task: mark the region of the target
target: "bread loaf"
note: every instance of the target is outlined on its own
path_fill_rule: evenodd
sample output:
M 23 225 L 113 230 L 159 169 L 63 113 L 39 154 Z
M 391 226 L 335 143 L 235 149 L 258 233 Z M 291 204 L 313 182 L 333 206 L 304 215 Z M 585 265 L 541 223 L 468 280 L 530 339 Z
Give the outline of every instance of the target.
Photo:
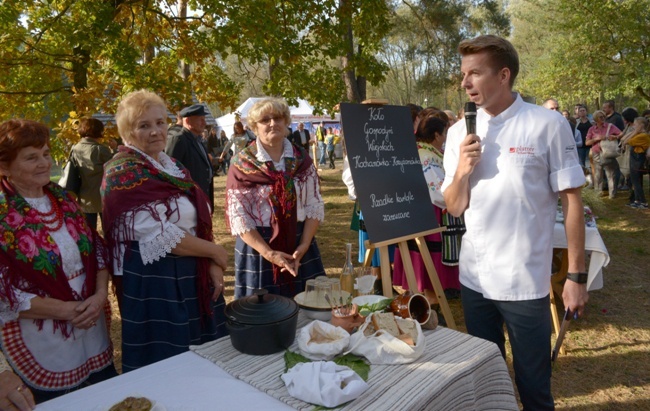
M 411 336 L 407 334 L 402 334 L 398 336 L 398 340 L 399 339 L 407 344 L 411 346 L 415 346 L 415 342 Z
M 150 400 L 144 397 L 128 397 L 120 402 L 112 406 L 109 411 L 147 411 L 151 410 L 153 405 Z
M 399 329 L 402 335 L 407 334 L 414 343 L 409 345 L 415 345 L 415 341 L 417 341 L 418 337 L 418 332 L 415 320 L 398 318 L 397 323 Z
M 383 313 L 375 312 L 372 316 L 372 322 L 376 330 L 384 330 L 393 336 L 398 337 L 401 333 L 395 320 L 395 316 L 391 313 Z
M 367 337 L 373 334 L 377 331 L 372 322 L 369 322 L 363 332 L 363 334 Z

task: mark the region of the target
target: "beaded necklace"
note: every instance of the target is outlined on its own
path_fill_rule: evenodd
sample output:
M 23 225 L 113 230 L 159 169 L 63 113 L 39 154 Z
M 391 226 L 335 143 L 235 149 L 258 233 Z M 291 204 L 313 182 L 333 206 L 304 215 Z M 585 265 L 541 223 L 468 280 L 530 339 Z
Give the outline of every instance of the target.
M 46 194 L 50 201 L 51 205 L 51 210 L 48 212 L 41 212 L 35 208 L 32 209 L 39 215 L 41 221 L 47 229 L 51 232 L 55 232 L 59 230 L 62 226 L 64 220 L 62 211 L 54 195 L 50 192 L 46 190 Z

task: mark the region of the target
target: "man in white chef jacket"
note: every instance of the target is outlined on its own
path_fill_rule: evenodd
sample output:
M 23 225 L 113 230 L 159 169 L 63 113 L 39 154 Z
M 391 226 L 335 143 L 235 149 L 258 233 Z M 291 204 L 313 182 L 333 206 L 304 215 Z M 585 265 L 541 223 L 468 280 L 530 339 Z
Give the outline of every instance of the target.
M 525 410 L 545 410 L 555 409 L 551 389 L 551 319 L 549 298 L 552 254 L 552 238 L 559 193 L 563 205 L 568 244 L 569 274 L 562 297 L 567 308 L 581 316 L 588 299 L 584 255 L 584 221 L 581 188 L 585 181 L 570 128 L 565 118 L 539 106 L 526 103 L 511 89 L 519 70 L 518 53 L 506 39 L 488 35 L 461 42 L 459 49 L 462 59 L 462 85 L 470 99 L 479 107 L 476 120 L 476 134 L 467 134 L 466 122 L 460 121 L 449 129 L 444 159 L 445 179 L 442 188 L 448 211 L 455 216 L 465 215 L 467 231 L 462 240 L 460 259 L 461 296 L 468 333 L 495 342 L 505 357 L 503 323 L 507 328 L 513 354 L 516 384 Z

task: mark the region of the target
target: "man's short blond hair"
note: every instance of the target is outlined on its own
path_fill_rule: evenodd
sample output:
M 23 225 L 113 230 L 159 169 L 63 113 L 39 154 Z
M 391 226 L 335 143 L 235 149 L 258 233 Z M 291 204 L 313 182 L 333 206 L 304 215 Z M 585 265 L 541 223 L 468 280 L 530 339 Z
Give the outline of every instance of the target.
M 519 71 L 519 59 L 517 51 L 509 41 L 503 38 L 493 35 L 484 35 L 471 39 L 464 40 L 459 44 L 458 51 L 463 56 L 481 53 L 487 53 L 492 67 L 495 73 L 505 67 L 509 69 L 510 73 L 510 87 L 512 88 Z

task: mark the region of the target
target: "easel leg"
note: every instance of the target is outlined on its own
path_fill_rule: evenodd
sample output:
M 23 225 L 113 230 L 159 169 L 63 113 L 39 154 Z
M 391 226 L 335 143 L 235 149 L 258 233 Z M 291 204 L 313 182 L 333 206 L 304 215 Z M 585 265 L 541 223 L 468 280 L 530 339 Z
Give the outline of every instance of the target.
M 416 237 L 415 240 L 417 244 L 424 263 L 435 292 L 439 302 L 442 313 L 446 321 L 448 328 L 456 330 L 457 329 L 445 295 L 430 254 L 424 237 Z
M 411 257 L 409 251 L 407 242 L 399 242 L 398 245 L 400 252 L 400 254 L 409 289 L 411 291 L 415 293 L 418 292 L 418 288 Z
M 379 248 L 380 254 L 380 259 L 381 271 L 383 293 L 385 297 L 393 298 L 392 285 L 391 271 L 390 260 L 388 250 L 388 246 L 382 246 Z
M 562 261 L 558 273 L 552 277 L 550 291 L 550 305 L 553 327 L 556 336 L 559 335 L 560 327 L 560 323 L 555 295 L 556 293 L 561 296 L 563 288 L 562 283 L 566 278 L 568 270 L 568 254 L 567 250 L 562 250 Z M 563 355 L 566 353 L 564 345 L 561 345 L 559 353 Z
M 553 327 L 556 337 L 559 335 L 560 323 L 558 314 L 556 304 L 553 288 L 551 286 L 550 295 L 550 307 L 552 319 Z M 560 348 L 560 354 L 564 355 L 564 349 L 562 345 Z

